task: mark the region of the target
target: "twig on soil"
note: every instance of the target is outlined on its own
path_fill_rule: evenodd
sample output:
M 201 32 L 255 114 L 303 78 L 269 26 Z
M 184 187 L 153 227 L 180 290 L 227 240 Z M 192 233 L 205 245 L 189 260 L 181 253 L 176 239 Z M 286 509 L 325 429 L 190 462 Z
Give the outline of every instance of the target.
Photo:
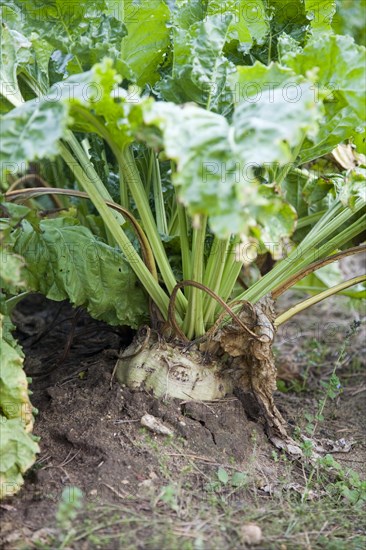
M 351 392 L 352 397 L 353 396 L 358 395 L 358 394 L 363 392 L 366 391 L 366 386 L 363 386 L 359 388 L 354 391 Z M 352 388 L 347 389 L 349 390 Z
M 124 500 L 125 500 L 126 497 L 131 497 L 131 495 L 122 489 L 119 489 L 123 492 L 121 493 L 119 492 L 110 485 L 104 482 L 102 482 L 102 486 L 103 485 L 106 487 L 117 496 L 121 499 Z
M 80 448 L 73 456 L 69 457 L 69 456 L 71 453 L 71 451 L 70 451 L 65 459 L 65 460 L 58 466 L 63 467 L 70 463 L 80 454 L 81 450 Z
M 197 399 L 195 402 L 200 404 L 200 405 L 204 406 L 217 417 L 218 416 L 213 408 L 209 406 L 208 402 L 205 402 Z M 192 400 L 188 400 L 190 401 L 184 401 L 180 403 L 180 406 L 187 404 L 192 402 Z M 184 415 L 184 410 L 183 413 Z
M 129 423 L 140 422 L 140 419 L 129 419 L 127 420 L 114 420 L 113 423 L 116 424 Z
M 40 456 L 38 460 L 36 462 L 37 465 L 41 465 L 46 462 L 50 460 L 53 457 L 50 455 L 46 455 L 44 456 Z
M 225 467 L 226 468 L 230 469 L 237 470 L 237 465 L 236 467 L 231 465 L 225 464 L 223 464 L 203 456 L 192 454 L 187 454 L 180 451 L 178 447 L 173 444 L 170 445 L 178 452 L 174 453 L 166 453 L 168 457 L 169 456 L 179 456 L 184 458 L 191 459 L 199 461 L 206 462 L 212 465 Z M 193 463 L 189 460 L 192 466 L 196 467 L 200 473 L 207 477 L 204 473 L 199 470 L 194 463 Z
M 47 465 L 45 465 L 42 469 L 56 468 L 60 468 L 62 469 L 67 465 L 69 464 L 80 454 L 81 450 L 80 448 L 74 455 L 70 456 L 72 452 L 72 450 L 70 450 L 66 457 L 60 464 L 56 465 L 51 465 L 53 464 Z
M 220 465 L 220 464 L 206 457 L 198 456 L 200 455 L 181 453 L 167 453 L 167 456 L 178 456 L 186 458 L 191 458 L 195 460 L 206 462 L 207 462 L 214 465 Z

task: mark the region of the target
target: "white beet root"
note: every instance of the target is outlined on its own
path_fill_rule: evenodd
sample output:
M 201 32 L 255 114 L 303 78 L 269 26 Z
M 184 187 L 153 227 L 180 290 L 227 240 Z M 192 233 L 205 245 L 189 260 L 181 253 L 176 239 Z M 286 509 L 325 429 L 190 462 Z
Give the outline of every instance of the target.
M 117 361 L 116 376 L 120 383 L 127 385 L 130 389 L 150 391 L 157 397 L 171 397 L 186 400 L 196 400 L 207 401 L 222 398 L 232 391 L 232 383 L 228 376 L 224 375 L 218 361 L 205 362 L 203 354 L 197 351 L 187 350 L 182 350 L 167 343 L 151 342 L 145 347 L 134 341 L 125 351 L 122 357 Z

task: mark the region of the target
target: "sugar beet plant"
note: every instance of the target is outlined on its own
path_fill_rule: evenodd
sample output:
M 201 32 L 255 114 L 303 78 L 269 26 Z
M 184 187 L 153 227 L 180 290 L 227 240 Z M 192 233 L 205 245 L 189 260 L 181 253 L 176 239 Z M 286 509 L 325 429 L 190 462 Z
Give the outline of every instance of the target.
M 276 373 L 271 348 L 276 328 L 298 311 L 337 291 L 363 295 L 362 275 L 323 291 L 276 318 L 273 300 L 291 286 L 339 258 L 360 251 L 365 220 L 365 103 L 365 53 L 360 22 L 364 3 L 342 3 L 339 13 L 333 0 L 172 1 L 148 0 L 68 2 L 67 1 L 2 1 L 1 123 L 3 291 L 1 301 L 4 361 L 1 370 L 0 403 L 3 422 L 1 486 L 3 495 L 17 491 L 23 472 L 32 464 L 38 445 L 30 438 L 31 412 L 20 350 L 11 336 L 10 313 L 14 304 L 27 292 L 38 291 L 54 301 L 68 299 L 76 306 L 85 306 L 92 316 L 114 325 L 128 325 L 138 330 L 135 340 L 117 363 L 116 378 L 133 388 L 144 388 L 159 396 L 206 400 L 218 398 L 237 388 L 254 394 L 267 420 L 269 434 L 286 439 L 286 426 L 273 401 Z M 255 256 L 271 253 L 275 266 L 261 277 L 255 262 Z M 244 287 L 237 284 L 244 266 L 250 274 Z

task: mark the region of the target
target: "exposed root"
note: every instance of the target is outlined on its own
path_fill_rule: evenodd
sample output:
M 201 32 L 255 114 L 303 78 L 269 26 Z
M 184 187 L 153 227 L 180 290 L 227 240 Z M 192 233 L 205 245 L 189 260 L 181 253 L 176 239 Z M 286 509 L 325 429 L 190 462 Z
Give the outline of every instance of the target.
M 201 350 L 220 355 L 227 353 L 232 359 L 229 369 L 235 386 L 246 392 L 251 391 L 255 397 L 266 419 L 269 435 L 279 436 L 287 439 L 286 423 L 274 403 L 273 394 L 276 389 L 276 369 L 272 349 L 272 345 L 275 334 L 273 323 L 275 316 L 272 302 L 268 299 L 260 301 L 257 305 L 243 303 L 238 316 L 242 322 L 239 326 L 237 322 L 228 324 L 217 330 L 210 339 L 200 346 Z M 243 324 L 250 329 L 245 331 L 241 328 Z

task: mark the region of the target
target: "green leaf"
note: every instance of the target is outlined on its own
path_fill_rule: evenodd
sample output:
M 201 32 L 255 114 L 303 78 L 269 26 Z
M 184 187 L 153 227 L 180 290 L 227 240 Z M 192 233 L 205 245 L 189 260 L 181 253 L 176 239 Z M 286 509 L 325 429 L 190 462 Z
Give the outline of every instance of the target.
M 78 37 L 76 32 L 75 41 L 69 51 L 80 61 L 83 70 L 89 69 L 96 63 L 100 62 L 104 57 L 108 57 L 114 60 L 119 70 L 122 71 L 124 67 L 124 62 L 120 63 L 120 53 L 121 43 L 126 35 L 126 27 L 114 17 L 106 17 L 103 13 L 96 19 L 91 21 L 85 26 L 83 35 Z
M 180 28 L 184 30 L 189 30 L 193 24 L 203 20 L 207 13 L 207 5 L 201 0 L 175 0 L 174 4 L 173 15 L 174 24 L 176 28 Z
M 29 33 L 36 32 L 40 38 L 45 40 L 55 49 L 72 55 L 72 59 L 68 61 L 67 68 L 68 73 L 75 73 L 90 69 L 92 65 L 106 56 L 110 57 L 118 61 L 120 54 L 120 47 L 122 39 L 126 33 L 125 25 L 112 15 L 106 15 L 107 2 L 103 0 L 87 0 L 81 3 L 74 2 L 69 5 L 61 0 L 41 0 L 35 3 L 31 0 L 19 1 L 14 2 L 22 9 L 23 23 L 24 29 Z
M 124 20 L 128 34 L 122 39 L 121 57 L 128 68 L 122 74 L 127 78 L 131 79 L 136 82 L 139 86 L 143 86 L 147 83 L 152 87 L 159 78 L 158 67 L 163 61 L 167 51 L 170 41 L 168 23 L 170 16 L 170 11 L 164 0 L 149 0 L 148 2 L 140 0 L 123 0 Z
M 28 221 L 24 220 L 21 227 L 16 230 L 15 236 L 14 250 L 25 258 L 26 266 L 24 272 L 28 287 L 41 293 L 53 300 L 60 301 L 68 298 L 74 306 L 84 306 L 94 318 L 103 320 L 113 325 L 126 325 L 136 328 L 146 320 L 148 309 L 146 295 L 136 283 L 136 277 L 121 253 L 117 250 L 97 240 L 87 228 L 79 225 L 76 219 L 69 217 L 61 217 L 54 219 L 40 221 L 38 228 L 31 225 Z
M 22 258 L 10 252 L 8 252 L 4 249 L 0 247 L 0 251 L 2 259 L 0 266 L 0 288 L 5 289 L 12 287 L 21 283 L 21 271 L 24 264 Z
M 332 26 L 336 34 L 349 35 L 353 37 L 356 43 L 366 46 L 366 28 L 365 24 L 366 14 L 366 0 L 336 0 L 337 11 L 333 18 Z
M 232 15 L 226 13 L 224 16 L 214 15 L 206 17 L 204 21 L 196 22 L 188 31 L 176 28 L 174 34 L 173 67 L 172 74 L 165 77 L 158 87 L 159 92 L 166 100 L 178 103 L 193 101 L 214 111 L 228 110 L 231 105 L 231 95 L 228 80 L 229 74 L 234 71 L 234 66 L 226 59 L 223 52 Z
M 319 178 L 305 170 L 290 170 L 281 185 L 281 190 L 285 197 L 287 202 L 291 204 L 295 209 L 299 218 L 305 217 L 318 211 L 327 209 L 328 202 L 323 203 L 323 200 L 334 187 L 333 183 L 328 179 Z
M 254 41 L 261 43 L 269 30 L 269 26 L 262 0 L 253 0 L 249 2 L 246 0 L 223 0 L 208 0 L 207 15 L 220 15 L 221 17 L 225 14 L 231 14 L 232 18 L 228 32 L 228 41 L 236 39 L 239 43 L 239 51 L 248 51 L 252 45 Z
M 314 34 L 328 32 L 332 32 L 332 28 L 331 23 L 336 10 L 336 0 L 305 0 L 305 6 L 306 14 L 307 18 L 311 21 L 312 30 Z
M 305 135 L 314 137 L 317 131 L 321 105 L 315 103 L 313 94 L 308 84 L 299 84 L 293 82 L 287 87 L 275 88 L 272 95 L 262 96 L 257 100 L 240 102 L 235 109 L 233 117 L 234 133 L 234 138 L 237 144 L 237 153 L 248 162 L 259 164 L 277 162 L 284 164 L 293 160 L 292 149 L 301 143 Z
M 131 100 L 131 104 L 139 100 L 139 96 L 135 94 L 131 97 L 129 93 L 117 86 L 121 78 L 117 72 L 113 67 L 113 62 L 109 59 L 104 59 L 102 63 L 95 65 L 90 73 L 92 82 L 96 84 L 96 97 L 92 96 L 89 105 L 94 111 L 98 115 L 104 119 L 107 131 L 116 141 L 120 147 L 124 144 L 132 142 L 129 125 L 126 117 L 125 104 L 127 100 Z M 119 101 L 115 100 L 119 97 Z
M 71 76 L 63 81 L 55 84 L 48 93 L 47 97 L 57 97 L 60 102 L 70 107 L 70 123 L 76 131 L 95 132 L 105 139 L 112 139 L 117 143 L 119 148 L 133 141 L 130 127 L 127 118 L 129 108 L 128 101 L 132 105 L 141 100 L 136 90 L 126 90 L 117 86 L 121 81 L 121 77 L 117 72 L 111 59 L 105 58 L 102 63 L 98 63 L 89 71 Z
M 362 125 L 357 113 L 343 102 L 339 101 L 339 103 L 324 103 L 324 109 L 325 115 L 319 130 L 316 140 L 314 142 L 306 141 L 300 153 L 301 163 L 309 162 L 332 151 L 338 145 L 345 140 L 350 139 L 358 145 L 358 152 L 365 153 L 366 149 L 365 142 L 366 128 Z
M 294 208 L 290 205 L 281 201 L 272 189 L 261 186 L 258 190 L 262 197 L 266 197 L 267 201 L 257 209 L 256 215 L 256 219 L 261 231 L 261 240 L 265 243 L 269 243 L 268 248 L 274 257 L 276 255 L 273 249 L 271 251 L 271 245 L 273 248 L 273 243 L 280 243 L 284 237 L 292 234 L 295 227 L 295 223 L 297 219 L 297 214 Z
M 266 95 L 270 100 L 274 89 L 286 83 L 296 83 L 295 74 L 293 70 L 287 67 L 282 66 L 277 63 L 271 63 L 267 66 L 257 61 L 251 66 L 236 66 L 236 72 L 230 76 L 230 82 L 232 89 L 235 104 L 241 101 L 250 101 L 254 102 Z
M 0 443 L 1 456 L 0 469 L 0 499 L 11 496 L 19 491 L 24 481 L 22 476 L 34 463 L 36 459 L 36 453 L 39 453 L 39 448 L 37 444 L 29 433 L 25 432 L 23 425 L 19 418 L 9 419 L 5 419 L 1 416 L 0 421 L 0 430 L 1 434 Z
M 28 61 L 30 57 L 29 50 L 32 44 L 28 39 L 18 32 L 14 30 L 10 30 L 7 26 L 3 26 L 1 34 L 1 59 L 0 70 L 1 86 L 0 91 L 1 95 L 8 99 L 13 105 L 20 105 L 23 101 L 21 93 L 19 89 L 17 78 L 17 71 L 19 63 Z
M 270 26 L 269 37 L 263 45 L 253 48 L 250 53 L 257 59 L 263 63 L 267 63 L 278 58 L 278 40 L 285 34 L 293 44 L 303 45 L 305 42 L 310 23 L 306 15 L 305 8 L 303 0 L 266 0 L 266 16 Z
M 234 473 L 231 478 L 231 485 L 234 487 L 239 487 L 244 486 L 247 480 L 247 474 L 243 472 L 234 472 Z
M 0 382 L 0 450 L 1 454 L 0 469 L 0 499 L 13 494 L 19 490 L 23 482 L 22 474 L 33 465 L 40 448 L 30 435 L 33 425 L 32 405 L 29 400 L 27 378 L 23 369 L 24 355 L 12 336 L 11 331 L 14 327 L 7 315 L 0 314 L 0 347 L 1 359 Z M 1 308 L 4 312 L 4 301 Z
M 25 103 L 1 117 L 1 126 L 2 134 L 0 154 L 0 159 L 3 169 L 12 166 L 14 172 L 14 162 L 17 166 L 17 171 L 21 170 L 25 162 L 54 156 L 58 154 L 58 141 L 64 134 L 66 127 L 68 109 L 65 103 L 58 101 L 51 101 L 35 99 Z
M 341 271 L 337 262 L 335 262 L 319 269 L 315 272 L 305 277 L 298 282 L 296 284 L 293 288 L 300 290 L 304 290 L 307 294 L 314 295 L 327 289 L 337 285 L 344 281 L 344 275 Z M 366 296 L 366 291 L 365 284 L 361 283 L 349 289 L 340 292 L 339 294 L 355 300 L 365 300 Z
M 217 473 L 218 480 L 223 484 L 227 484 L 229 480 L 229 476 L 227 472 L 224 468 L 220 467 L 219 466 Z
M 29 402 L 27 381 L 23 368 L 23 360 L 24 356 L 9 333 L 6 340 L 6 335 L 2 331 L 1 348 L 1 354 L 2 360 L 0 380 L 0 394 L 1 412 L 7 418 L 21 418 L 25 425 L 33 422 L 28 416 L 31 416 L 32 409 Z M 0 314 L 1 327 L 6 322 L 10 323 L 9 319 Z
M 357 152 L 366 155 L 366 127 L 360 128 L 362 127 L 357 127 L 357 131 L 354 132 L 352 136 L 352 141 L 355 146 L 356 146 Z
M 366 85 L 366 51 L 364 47 L 356 45 L 351 37 L 325 34 L 321 36 L 316 36 L 309 41 L 301 52 L 288 52 L 282 58 L 282 62 L 291 68 L 298 74 L 306 75 L 307 72 L 316 70 L 317 86 L 334 93 L 335 97 L 334 101 L 339 101 L 338 97 L 342 98 L 354 111 L 362 122 L 366 117 L 366 105 L 364 100 Z M 331 101 L 331 95 L 327 95 Z
M 307 162 L 329 152 L 337 145 L 343 141 L 352 137 L 358 139 L 360 135 L 365 135 L 365 129 L 366 105 L 364 99 L 366 88 L 366 51 L 364 47 L 357 46 L 350 37 L 325 34 L 316 36 L 309 41 L 303 50 L 293 52 L 285 46 L 280 60 L 299 74 L 305 75 L 310 72 L 316 77 L 313 88 L 314 100 L 319 101 L 324 97 L 325 113 L 318 136 L 313 144 L 307 143 L 301 154 L 301 162 Z
M 126 144 L 132 142 L 131 132 L 126 120 L 125 105 L 130 93 L 116 87 L 121 78 L 112 66 L 113 62 L 109 59 L 105 59 L 103 63 L 95 65 L 91 71 L 72 76 L 65 80 L 54 85 L 46 95 L 44 99 L 35 99 L 27 102 L 1 117 L 2 138 L 1 143 L 0 158 L 3 168 L 20 171 L 23 162 L 56 156 L 59 150 L 58 142 L 64 135 L 68 125 L 71 121 L 78 130 L 99 132 L 92 122 L 85 121 L 82 113 L 73 109 L 69 118 L 68 114 L 71 107 L 77 105 L 85 107 L 88 111 L 92 108 L 95 114 L 103 118 L 100 126 L 104 127 L 103 134 L 112 137 L 121 147 L 123 140 Z M 115 100 L 120 95 L 120 101 Z
M 219 234 L 226 236 L 243 228 L 244 205 L 249 202 L 240 197 L 240 182 L 243 186 L 243 179 L 229 140 L 230 127 L 225 117 L 202 109 L 192 104 L 188 104 L 183 108 L 170 103 L 146 103 L 143 107 L 144 123 L 148 126 L 157 126 L 162 132 L 164 148 L 167 156 L 176 162 L 177 169 L 173 177 L 173 182 L 177 188 L 179 198 L 187 207 L 190 214 L 202 214 L 209 215 L 212 229 Z M 255 198 L 255 193 L 248 184 L 247 197 Z M 149 139 L 149 127 L 145 137 Z

